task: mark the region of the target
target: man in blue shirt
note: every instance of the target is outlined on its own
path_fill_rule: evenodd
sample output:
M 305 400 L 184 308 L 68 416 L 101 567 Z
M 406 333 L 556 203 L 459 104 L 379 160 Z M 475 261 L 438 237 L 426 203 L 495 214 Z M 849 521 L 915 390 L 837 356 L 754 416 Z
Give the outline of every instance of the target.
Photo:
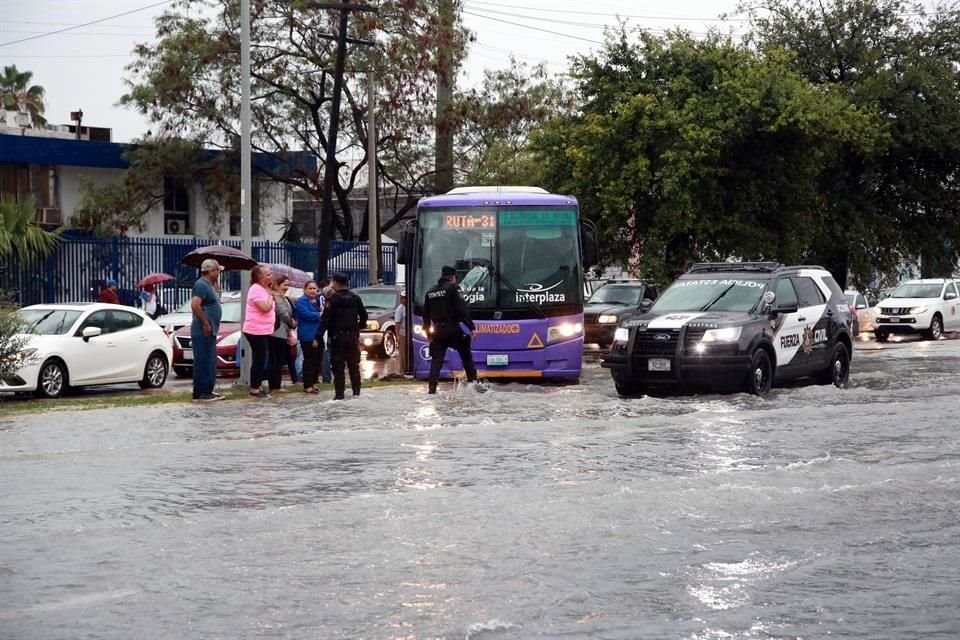
M 191 346 L 193 350 L 193 401 L 207 402 L 222 399 L 221 395 L 214 392 L 216 377 L 216 350 L 217 336 L 221 319 L 221 308 L 217 284 L 221 270 L 219 263 L 211 258 L 201 263 L 201 276 L 193 286 L 191 305 L 193 316 L 191 326 Z

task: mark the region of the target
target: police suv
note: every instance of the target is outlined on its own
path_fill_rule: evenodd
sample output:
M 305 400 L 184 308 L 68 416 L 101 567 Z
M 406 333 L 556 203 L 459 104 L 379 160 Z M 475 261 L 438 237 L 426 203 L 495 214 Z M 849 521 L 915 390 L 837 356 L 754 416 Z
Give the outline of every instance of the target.
M 601 365 L 610 370 L 619 395 L 632 395 L 660 389 L 705 387 L 728 390 L 745 390 L 759 396 L 767 393 L 774 382 L 811 375 L 821 383 L 842 387 L 848 382 L 852 348 L 850 330 L 851 317 L 847 300 L 833 277 L 820 266 L 785 266 L 775 263 L 757 262 L 749 263 L 699 263 L 667 288 L 649 310 L 624 318 L 616 329 L 612 346 Z

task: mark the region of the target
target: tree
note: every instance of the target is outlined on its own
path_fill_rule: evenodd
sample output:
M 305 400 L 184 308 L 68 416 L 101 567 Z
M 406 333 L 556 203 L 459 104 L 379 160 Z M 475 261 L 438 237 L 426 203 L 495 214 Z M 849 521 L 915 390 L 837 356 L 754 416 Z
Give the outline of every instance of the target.
M 544 65 L 530 67 L 511 58 L 510 69 L 486 72 L 480 88 L 460 93 L 456 98 L 456 118 L 459 124 L 456 140 L 457 157 L 456 164 L 460 183 L 479 185 L 539 185 L 541 181 L 540 165 L 528 145 L 531 132 L 551 118 L 571 114 L 573 107 L 573 96 L 563 82 L 548 75 Z
M 43 115 L 45 108 L 44 102 L 45 92 L 44 87 L 37 85 L 29 86 L 33 73 L 28 71 L 19 72 L 15 64 L 10 66 L 4 66 L 3 74 L 0 78 L 0 96 L 4 109 L 14 111 L 27 111 L 30 115 L 34 126 L 41 127 L 45 125 L 47 121 Z
M 867 284 L 873 272 L 890 270 L 901 257 L 924 255 L 924 275 L 934 275 L 932 265 L 940 265 L 936 275 L 949 275 L 960 251 L 960 121 L 960 14 L 956 2 L 929 16 L 921 3 L 896 0 L 768 0 L 760 4 L 741 7 L 751 14 L 753 32 L 748 41 L 760 51 L 785 50 L 793 53 L 789 66 L 822 90 L 843 92 L 856 108 L 873 113 L 883 132 L 878 145 L 868 149 L 851 148 L 835 158 L 822 178 L 823 199 L 830 213 L 814 242 L 811 258 L 825 263 L 841 280 L 849 269 L 860 286 Z
M 335 225 L 341 237 L 354 238 L 353 214 L 348 197 L 366 171 L 366 70 L 373 70 L 377 84 L 378 172 L 384 182 L 394 188 L 400 209 L 411 207 L 432 182 L 432 120 L 434 113 L 436 59 L 431 45 L 440 27 L 429 0 L 386 0 L 378 4 L 378 14 L 359 12 L 350 18 L 352 40 L 376 38 L 377 48 L 350 47 L 344 87 L 344 115 L 341 121 L 341 146 L 334 159 L 325 157 L 330 91 L 329 75 L 336 46 L 331 38 L 339 12 L 309 9 L 310 1 L 256 0 L 251 1 L 253 150 L 276 158 L 281 169 L 266 176 L 304 191 L 319 201 L 322 197 L 322 174 L 300 170 L 290 152 L 308 151 L 324 162 L 338 162 L 339 176 L 334 195 L 341 211 Z M 185 139 L 202 148 L 232 149 L 239 138 L 239 77 L 240 49 L 239 6 L 236 0 L 180 0 L 157 21 L 157 43 L 136 47 L 137 60 L 130 66 L 129 90 L 120 103 L 133 107 L 158 123 L 158 140 Z M 462 58 L 467 34 L 458 26 L 449 42 L 451 59 L 456 65 Z
M 598 224 L 604 263 L 628 264 L 645 275 L 667 279 L 696 260 L 775 259 L 795 263 L 806 256 L 828 213 L 819 188 L 825 167 L 833 166 L 844 149 L 869 149 L 876 141 L 878 126 L 873 116 L 852 106 L 841 91 L 820 91 L 787 66 L 791 56 L 781 51 L 762 56 L 715 33 L 700 41 L 680 31 L 661 37 L 638 31 L 635 42 L 623 28 L 609 37 L 599 56 L 581 56 L 572 67 L 578 94 L 578 114 L 554 119 L 536 134 L 533 141 L 548 187 L 578 195 L 584 214 Z

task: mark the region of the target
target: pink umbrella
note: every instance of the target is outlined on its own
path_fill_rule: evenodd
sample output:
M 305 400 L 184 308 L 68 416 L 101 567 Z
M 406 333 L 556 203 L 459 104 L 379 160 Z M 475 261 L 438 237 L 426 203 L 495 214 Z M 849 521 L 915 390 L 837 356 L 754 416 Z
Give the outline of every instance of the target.
M 267 263 L 263 265 L 269 267 L 273 275 L 284 275 L 288 277 L 291 286 L 301 288 L 312 278 L 309 274 L 301 270 L 282 264 Z
M 159 284 L 167 281 L 174 280 L 174 277 L 165 273 L 152 273 L 140 279 L 135 286 L 138 288 L 143 288 L 147 286 Z

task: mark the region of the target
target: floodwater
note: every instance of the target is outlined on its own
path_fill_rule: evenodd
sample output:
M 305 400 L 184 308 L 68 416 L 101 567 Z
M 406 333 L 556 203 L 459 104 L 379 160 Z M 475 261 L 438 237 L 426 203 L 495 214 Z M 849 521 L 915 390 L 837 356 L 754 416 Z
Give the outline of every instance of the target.
M 618 400 L 606 372 L 591 359 L 580 386 L 495 385 L 486 395 L 448 385 L 434 398 L 420 385 L 367 390 L 359 399 L 335 403 L 322 396 L 64 413 L 0 418 L 0 637 L 9 639 L 362 638 L 379 639 L 634 638 L 958 638 L 960 625 L 960 341 L 887 344 L 856 354 L 850 389 L 794 384 L 763 399 L 740 395 Z

